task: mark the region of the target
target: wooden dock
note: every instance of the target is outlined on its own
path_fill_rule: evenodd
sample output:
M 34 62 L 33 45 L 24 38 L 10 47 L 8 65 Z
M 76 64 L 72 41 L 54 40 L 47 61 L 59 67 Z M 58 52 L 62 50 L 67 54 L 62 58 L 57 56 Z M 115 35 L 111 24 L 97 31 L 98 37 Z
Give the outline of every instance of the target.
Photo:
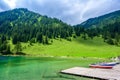
M 96 79 L 107 80 L 120 80 L 120 65 L 118 65 L 116 66 L 112 69 L 105 69 L 91 68 L 75 67 L 69 69 L 63 70 L 60 72 L 64 74 L 68 74 L 72 75 L 85 77 L 90 78 Z

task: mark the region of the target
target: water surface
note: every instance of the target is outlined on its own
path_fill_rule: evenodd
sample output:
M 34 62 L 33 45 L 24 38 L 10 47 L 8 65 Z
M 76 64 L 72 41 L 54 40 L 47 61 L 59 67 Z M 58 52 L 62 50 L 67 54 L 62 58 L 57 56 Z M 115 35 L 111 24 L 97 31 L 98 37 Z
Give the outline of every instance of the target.
M 61 70 L 73 67 L 80 66 L 87 67 L 89 63 L 97 62 L 96 60 L 82 59 L 75 58 L 71 59 L 59 58 L 41 57 L 18 57 L 4 56 L 0 56 L 0 80 L 89 80 L 84 78 L 68 75 L 58 73 L 61 71 Z

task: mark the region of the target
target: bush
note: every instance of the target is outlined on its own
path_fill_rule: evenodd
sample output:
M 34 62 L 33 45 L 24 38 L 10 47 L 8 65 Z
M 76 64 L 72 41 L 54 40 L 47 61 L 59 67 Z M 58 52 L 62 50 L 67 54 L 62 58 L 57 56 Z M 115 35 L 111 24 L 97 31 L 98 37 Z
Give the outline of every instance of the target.
M 107 43 L 113 45 L 114 45 L 114 40 L 110 38 L 106 40 Z
M 71 37 L 67 37 L 68 42 L 69 41 L 72 41 L 72 38 Z

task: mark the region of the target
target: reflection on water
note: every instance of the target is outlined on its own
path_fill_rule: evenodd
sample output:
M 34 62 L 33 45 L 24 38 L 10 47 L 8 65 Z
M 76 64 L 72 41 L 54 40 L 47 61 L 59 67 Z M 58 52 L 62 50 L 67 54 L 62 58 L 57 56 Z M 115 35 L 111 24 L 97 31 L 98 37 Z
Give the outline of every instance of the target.
M 18 57 L 6 56 L 0 56 L 0 65 L 1 63 L 0 67 L 3 67 L 1 66 L 6 67 L 11 67 L 16 66 L 25 65 L 25 64 L 22 57 Z
M 76 60 L 57 58 L 49 58 L 45 57 L 47 58 L 41 57 L 18 57 L 4 56 L 0 56 L 0 80 L 80 80 L 80 78 L 80 77 L 71 76 L 67 75 L 60 74 L 59 72 L 60 70 L 76 66 L 81 66 L 80 62 L 82 62 L 82 61 L 78 60 L 80 59 L 74 59 Z M 88 65 L 88 61 L 87 63 L 82 64 L 84 65 Z M 88 79 L 81 78 L 82 80 L 86 80 Z M 83 61 L 84 62 L 85 62 L 87 61 Z

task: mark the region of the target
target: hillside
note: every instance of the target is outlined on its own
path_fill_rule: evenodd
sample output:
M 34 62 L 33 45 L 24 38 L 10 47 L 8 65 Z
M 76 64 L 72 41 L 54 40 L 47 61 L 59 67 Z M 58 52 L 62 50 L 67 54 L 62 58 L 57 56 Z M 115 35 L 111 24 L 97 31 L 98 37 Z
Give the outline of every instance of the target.
M 104 42 L 108 43 L 108 44 L 120 46 L 120 26 L 119 28 L 120 24 L 120 10 L 113 12 L 105 15 L 94 18 L 89 19 L 86 21 L 80 24 L 75 26 L 75 29 L 76 27 L 78 32 L 77 32 L 78 34 L 80 30 L 78 31 L 79 27 L 81 27 L 85 28 L 84 33 L 85 34 L 87 34 L 90 38 L 91 36 L 91 39 L 96 36 L 102 36 L 102 37 L 104 40 Z
M 66 39 L 70 40 L 70 37 L 72 37 L 73 31 L 73 27 L 69 25 L 68 25 L 60 20 L 55 18 L 51 18 L 46 16 L 43 16 L 39 14 L 28 10 L 29 9 L 21 8 L 17 8 L 19 9 L 15 9 L 3 12 L 0 13 L 0 53 L 5 53 L 7 54 L 11 52 L 10 50 L 10 46 L 8 41 L 12 41 L 12 44 L 16 45 L 15 49 L 16 49 L 18 53 L 21 49 L 20 48 L 20 43 L 24 42 L 25 43 L 29 42 L 32 46 L 32 43 L 37 43 L 37 42 L 45 45 L 46 44 L 51 44 L 53 43 L 53 39 L 61 38 L 62 39 Z
M 15 35 L 15 33 L 19 35 L 21 35 L 20 33 L 24 34 L 24 36 L 26 36 L 25 34 L 29 35 L 31 33 L 33 33 L 32 35 L 31 35 L 33 38 L 33 34 L 35 35 L 34 36 L 35 38 L 36 34 L 34 34 L 34 33 L 40 32 L 42 32 L 43 35 L 49 34 L 53 34 L 54 37 L 58 37 L 58 36 L 63 33 L 67 33 L 64 31 L 67 30 L 72 29 L 71 26 L 68 25 L 60 20 L 59 20 L 55 18 L 51 18 L 46 16 L 43 16 L 34 12 L 27 10 L 29 9 L 21 8 L 17 8 L 19 9 L 15 9 L 3 12 L 0 13 L 0 33 L 7 34 L 5 35 L 10 35 L 10 37 L 14 33 Z M 63 32 L 62 30 L 60 34 L 60 30 L 60 29 L 63 29 Z M 57 29 L 56 31 L 53 29 Z M 64 37 L 63 35 L 62 37 Z
M 116 22 L 120 22 L 120 10 L 107 14 L 97 17 L 88 19 L 88 20 L 80 24 L 78 25 L 80 25 L 87 28 L 92 27 L 104 27 L 106 25 L 110 24 L 114 24 Z
M 0 13 L 0 54 L 4 55 L 11 54 L 26 54 L 31 55 L 50 56 L 57 56 L 76 57 L 107 57 L 116 56 L 120 55 L 119 53 L 120 39 L 119 35 L 120 35 L 119 27 L 118 29 L 119 23 L 115 23 L 115 25 L 110 25 L 110 27 L 107 27 L 107 26 L 103 29 L 96 29 L 98 28 L 89 29 L 82 27 L 76 26 L 78 27 L 73 27 L 55 18 L 52 18 L 38 14 L 23 8 L 18 8 L 20 9 L 15 9 L 3 12 Z M 111 32 L 109 31 L 114 30 Z M 111 37 L 114 36 L 116 37 Z
M 29 9 L 21 8 L 17 8 L 19 9 L 15 9 L 3 12 L 0 13 L 0 34 L 3 34 L 7 36 L 8 37 L 12 37 L 12 38 L 17 35 L 19 38 L 18 40 L 21 42 L 25 42 L 29 41 L 34 38 L 42 36 L 47 37 L 51 39 L 52 38 L 66 38 L 72 35 L 73 29 L 70 25 L 68 25 L 60 20 L 55 18 L 51 18 L 46 16 L 43 16 L 39 14 L 28 10 Z M 39 42 L 39 37 L 38 40 Z M 27 39 L 24 39 L 25 38 Z M 21 40 L 22 39 L 24 40 Z
M 90 40 L 85 40 L 79 37 L 76 39 L 72 40 L 72 42 L 70 42 L 66 40 L 62 39 L 62 41 L 58 40 L 54 40 L 54 43 L 51 45 L 44 45 L 40 44 L 36 43 L 38 44 L 33 44 L 33 46 L 29 46 L 28 42 L 27 44 L 25 43 L 22 44 L 23 47 L 27 47 L 24 49 L 23 48 L 23 52 L 28 54 L 29 55 L 47 56 L 56 57 L 64 57 L 62 58 L 69 57 L 93 57 L 104 58 L 108 58 L 118 56 L 120 55 L 119 50 L 120 52 L 120 47 L 115 46 L 107 44 L 108 43 L 103 42 L 103 39 L 99 37 L 96 37 L 92 40 L 88 39 Z
M 61 24 L 66 24 L 62 22 L 62 21 L 55 18 L 51 18 L 47 16 L 43 16 L 39 14 L 28 10 L 29 9 L 23 8 L 17 8 L 19 9 L 15 9 L 6 11 L 0 13 L 0 25 L 2 25 L 6 23 L 11 23 L 11 26 L 14 26 L 19 24 L 20 25 L 25 25 L 23 24 L 28 25 L 29 24 L 30 25 L 34 25 L 45 26 L 47 24 L 51 25 L 50 24 L 52 25 L 53 23 L 56 24 L 60 25 Z

